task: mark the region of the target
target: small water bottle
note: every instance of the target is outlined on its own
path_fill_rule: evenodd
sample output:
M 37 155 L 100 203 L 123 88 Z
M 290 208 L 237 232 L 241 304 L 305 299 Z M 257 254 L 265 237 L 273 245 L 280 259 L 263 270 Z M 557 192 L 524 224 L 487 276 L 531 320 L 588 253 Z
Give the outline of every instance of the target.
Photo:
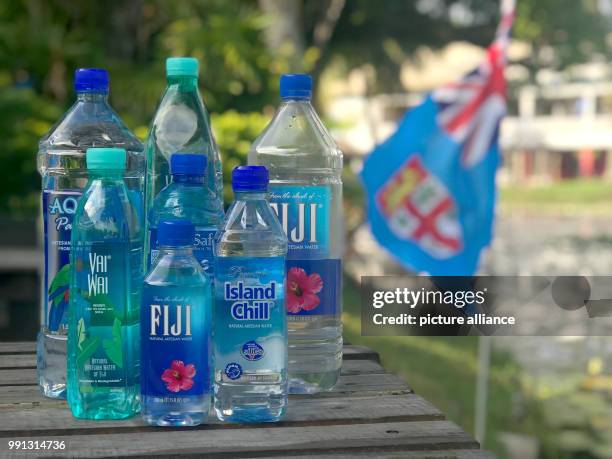
M 287 405 L 287 334 L 285 308 L 285 260 L 287 249 L 287 239 L 267 199 L 268 171 L 262 166 L 242 166 L 234 169 L 232 176 L 235 201 L 229 209 L 216 239 L 215 250 L 215 275 L 214 346 L 215 363 L 214 406 L 219 420 L 233 422 L 276 422 L 283 416 Z
M 161 190 L 154 200 L 149 212 L 149 244 L 150 250 L 149 267 L 153 265 L 159 254 L 157 232 L 158 222 L 170 219 L 183 219 L 191 221 L 195 227 L 195 236 L 193 253 L 205 272 L 212 277 L 213 273 L 213 255 L 214 237 L 224 215 L 222 203 L 204 184 L 207 166 L 207 156 L 200 154 L 180 154 L 176 153 L 171 156 L 171 166 L 172 180 L 170 184 Z
M 158 256 L 144 282 L 141 312 L 141 371 L 142 415 L 148 424 L 162 426 L 195 426 L 204 422 L 211 408 L 211 318 L 212 312 L 211 279 L 205 274 L 192 249 L 195 236 L 194 224 L 185 220 L 162 220 L 157 227 Z
M 74 215 L 71 243 L 72 247 L 70 262 L 71 267 L 69 322 L 68 330 L 67 385 L 68 403 L 74 417 L 88 419 L 121 419 L 130 417 L 139 411 L 139 312 L 142 281 L 142 254 L 143 236 L 141 215 L 130 200 L 123 175 L 126 165 L 126 151 L 118 148 L 89 148 L 86 157 L 89 179 Z
M 282 102 L 270 123 L 254 142 L 248 156 L 249 163 L 267 166 L 270 174 L 270 203 L 276 212 L 288 238 L 289 247 L 287 259 L 287 306 L 289 337 L 289 372 L 291 393 L 310 393 L 332 389 L 338 378 L 342 362 L 342 275 L 341 262 L 344 244 L 342 194 L 342 178 L 343 155 L 311 105 L 312 81 L 308 74 L 288 74 L 281 77 L 280 90 Z
M 65 397 L 66 381 L 66 362 L 67 310 L 69 302 L 70 252 L 71 231 L 78 200 L 87 182 L 87 171 L 85 161 L 86 150 L 90 147 L 121 147 L 127 151 L 128 158 L 124 176 L 133 205 L 141 209 L 144 186 L 144 160 L 143 145 L 125 125 L 108 103 L 109 85 L 108 73 L 102 69 L 80 69 L 75 72 L 74 88 L 78 99 L 56 125 L 40 141 L 37 161 L 42 180 L 42 207 L 44 259 L 40 312 L 41 328 L 38 336 L 37 361 L 39 387 L 43 394 L 50 397 Z

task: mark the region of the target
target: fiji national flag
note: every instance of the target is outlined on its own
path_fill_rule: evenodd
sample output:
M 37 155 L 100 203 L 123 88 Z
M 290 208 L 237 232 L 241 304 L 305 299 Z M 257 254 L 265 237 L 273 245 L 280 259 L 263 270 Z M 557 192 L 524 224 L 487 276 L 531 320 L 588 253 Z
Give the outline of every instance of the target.
M 498 130 L 505 111 L 505 93 L 506 85 L 504 76 L 505 52 L 514 15 L 514 1 L 504 1 L 502 5 L 502 17 L 495 42 L 488 48 L 486 60 L 476 69 L 457 82 L 449 84 L 429 94 L 420 105 L 408 111 L 394 134 L 367 157 L 361 174 L 368 196 L 368 213 L 372 231 L 378 241 L 406 267 L 434 275 L 471 275 L 476 271 L 481 250 L 491 242 L 496 197 L 495 176 L 499 161 Z

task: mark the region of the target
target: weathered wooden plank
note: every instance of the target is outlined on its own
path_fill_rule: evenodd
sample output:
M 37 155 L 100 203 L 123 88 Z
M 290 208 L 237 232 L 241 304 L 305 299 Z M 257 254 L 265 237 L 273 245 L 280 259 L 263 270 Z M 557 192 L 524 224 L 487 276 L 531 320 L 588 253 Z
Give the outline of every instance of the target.
M 31 354 L 36 353 L 36 342 L 0 342 L 0 354 Z
M 36 369 L 30 368 L 22 368 L 18 369 L 0 369 L 0 386 L 20 386 L 37 384 Z
M 379 354 L 364 346 L 356 345 L 345 345 L 343 349 L 343 360 L 372 360 L 378 362 L 380 362 Z
M 386 422 L 402 422 L 436 420 L 443 420 L 444 416 L 438 409 L 419 396 L 412 394 L 397 396 L 349 397 L 319 399 L 311 398 L 292 399 L 285 417 L 279 426 L 297 426 L 377 423 Z M 54 406 L 39 406 L 32 409 L 24 409 L 18 406 L 0 408 L 0 414 L 11 421 L 0 425 L 0 437 L 8 437 L 40 435 L 42 437 L 67 435 L 90 434 L 94 432 L 125 432 L 156 431 L 155 427 L 145 425 L 139 416 L 125 421 L 90 421 L 73 419 L 65 403 Z M 220 424 L 212 414 L 208 422 L 219 428 L 227 428 L 228 424 Z
M 437 451 L 412 451 L 386 452 L 376 451 L 375 455 L 376 459 L 496 459 L 495 455 L 489 451 L 478 449 L 469 449 L 465 450 L 455 449 L 449 450 L 448 449 Z M 330 454 L 316 455 L 317 459 L 349 459 L 372 458 L 372 451 L 367 451 L 363 453 L 355 451 L 349 455 L 344 453 L 336 454 Z M 285 459 L 303 459 L 304 456 L 285 456 Z M 268 456 L 266 457 L 261 457 L 258 459 L 270 459 L 276 456 Z
M 158 429 L 153 432 L 124 433 L 66 436 L 47 436 L 46 440 L 65 441 L 66 449 L 62 451 L 52 451 L 50 455 L 73 457 L 107 457 L 143 455 L 152 456 L 193 457 L 232 457 L 255 456 L 285 457 L 288 452 L 304 454 L 326 454 L 339 453 L 393 451 L 414 451 L 450 449 L 475 449 L 479 447 L 478 443 L 456 425 L 448 421 L 425 421 L 327 426 L 319 426 L 240 428 L 176 430 Z M 15 440 L 41 439 L 36 437 L 14 437 Z
M 4 369 L 13 368 L 36 368 L 36 354 L 7 354 L 5 355 L 0 355 L 0 372 Z

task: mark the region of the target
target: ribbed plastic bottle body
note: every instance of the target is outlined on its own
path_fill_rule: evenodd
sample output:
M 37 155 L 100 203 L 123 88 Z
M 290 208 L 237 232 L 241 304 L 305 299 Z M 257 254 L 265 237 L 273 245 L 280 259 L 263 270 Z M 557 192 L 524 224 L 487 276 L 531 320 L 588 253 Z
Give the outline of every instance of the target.
M 69 322 L 68 326 L 67 387 L 68 402 L 74 417 L 90 419 L 124 419 L 139 412 L 139 359 L 140 295 L 142 283 L 142 252 L 143 234 L 140 214 L 131 201 L 121 173 L 97 175 L 90 172 L 90 179 L 76 210 L 73 222 L 71 264 Z
M 236 202 L 230 207 L 216 239 L 215 250 L 215 289 L 214 338 L 215 360 L 214 387 L 214 407 L 219 419 L 231 422 L 276 422 L 284 415 L 287 404 L 287 332 L 284 305 L 284 280 L 287 244 L 285 235 L 266 199 L 265 193 L 236 193 Z
M 159 250 L 159 257 L 145 279 L 142 298 L 141 323 L 142 414 L 147 424 L 163 426 L 193 426 L 205 422 L 210 409 L 212 394 L 211 384 L 212 354 L 211 332 L 212 316 L 212 279 L 206 276 L 190 247 L 171 247 L 161 246 Z M 178 371 L 177 378 L 172 378 L 173 371 Z
M 222 207 L 223 197 L 223 181 L 220 154 L 211 130 L 209 116 L 198 90 L 196 77 L 168 77 L 168 85 L 162 97 L 152 122 L 149 132 L 146 149 L 147 164 L 146 183 L 146 210 L 148 214 L 158 194 L 171 182 L 170 163 L 171 154 L 180 153 L 203 154 L 207 156 L 207 170 L 204 182 L 207 188 L 211 191 Z M 146 254 L 150 250 L 147 241 Z
M 66 367 L 67 310 L 69 299 L 69 265 L 71 230 L 77 203 L 87 182 L 88 175 L 85 163 L 85 151 L 91 147 L 121 147 L 127 151 L 127 166 L 124 176 L 132 203 L 138 210 L 143 208 L 142 198 L 144 189 L 144 146 L 128 129 L 108 103 L 108 94 L 92 93 L 78 93 L 76 102 L 61 119 L 40 142 L 37 158 L 38 169 L 42 179 L 42 204 L 44 267 L 40 307 L 41 329 L 38 338 L 38 376 L 40 389 L 44 395 L 51 397 L 65 397 Z
M 283 101 L 270 124 L 252 145 L 248 158 L 249 164 L 267 166 L 270 174 L 270 201 L 277 213 L 289 240 L 287 263 L 287 281 L 288 289 L 287 304 L 289 339 L 289 372 L 291 393 L 309 393 L 332 389 L 337 380 L 342 362 L 342 275 L 341 262 L 344 246 L 342 195 L 342 154 L 319 118 L 308 100 L 290 99 Z

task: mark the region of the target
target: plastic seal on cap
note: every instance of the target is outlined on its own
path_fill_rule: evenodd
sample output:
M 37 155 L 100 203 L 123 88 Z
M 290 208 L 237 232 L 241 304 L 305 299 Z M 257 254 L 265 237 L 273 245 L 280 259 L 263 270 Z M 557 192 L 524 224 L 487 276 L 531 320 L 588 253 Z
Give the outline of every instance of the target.
M 87 148 L 86 157 L 87 168 L 90 170 L 124 170 L 126 166 L 126 153 L 125 149 L 119 148 Z
M 105 69 L 95 68 L 80 68 L 75 71 L 74 86 L 76 92 L 107 93 L 109 88 L 109 77 L 108 73 Z
M 205 172 L 207 164 L 207 157 L 203 154 L 181 153 L 174 153 L 171 157 L 170 163 L 171 173 L 173 175 L 180 175 L 201 176 L 205 175 Z
M 283 74 L 280 79 L 280 92 L 281 98 L 302 99 L 310 99 L 312 94 L 312 79 L 310 75 L 306 74 Z
M 252 165 L 250 166 L 239 166 L 235 168 L 232 173 L 232 187 L 235 192 L 248 191 L 266 191 L 268 186 L 269 176 L 268 169 L 264 166 L 256 166 Z
M 187 220 L 166 220 L 159 222 L 157 230 L 157 236 L 158 244 L 162 246 L 193 246 L 195 235 L 195 229 L 193 224 Z
M 181 76 L 198 77 L 199 68 L 199 64 L 198 59 L 191 57 L 172 57 L 166 59 L 166 73 L 167 77 L 174 76 Z

